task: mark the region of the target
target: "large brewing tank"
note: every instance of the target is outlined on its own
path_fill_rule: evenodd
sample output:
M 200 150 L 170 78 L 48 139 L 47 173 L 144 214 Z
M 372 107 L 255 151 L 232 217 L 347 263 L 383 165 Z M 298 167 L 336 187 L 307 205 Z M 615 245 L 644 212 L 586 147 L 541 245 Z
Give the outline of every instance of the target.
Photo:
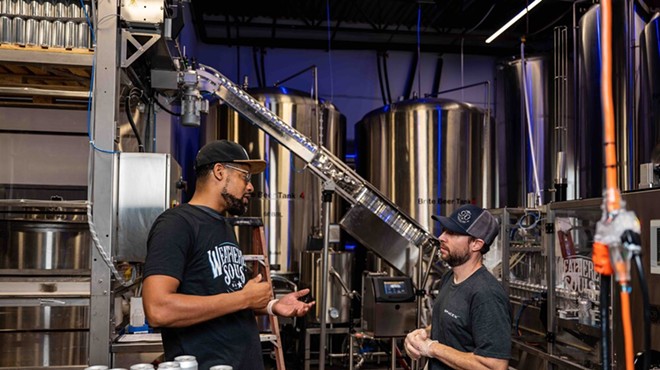
M 441 227 L 430 218 L 435 214 L 447 215 L 458 206 L 469 203 L 488 208 L 495 208 L 498 204 L 496 180 L 496 159 L 495 132 L 492 121 L 486 119 L 484 111 L 469 104 L 443 99 L 428 98 L 398 102 L 370 112 L 356 126 L 357 154 L 357 169 L 359 173 L 426 229 L 438 235 Z
M 603 128 L 601 98 L 601 82 L 600 5 L 594 5 L 580 18 L 577 44 L 578 48 L 578 109 L 577 123 L 579 180 L 579 194 L 580 198 L 600 197 L 605 187 L 604 179 Z M 612 49 L 613 94 L 615 119 L 617 160 L 619 187 L 622 191 L 631 190 L 637 187 L 636 175 L 638 171 L 638 161 L 635 157 L 635 147 L 640 145 L 638 141 L 645 141 L 649 139 L 642 136 L 635 135 L 636 125 L 633 119 L 633 76 L 630 71 L 636 69 L 631 53 L 633 48 L 628 41 L 632 34 L 638 34 L 637 25 L 639 17 L 635 12 L 633 18 L 635 23 L 631 26 L 627 16 L 629 11 L 626 7 L 627 1 L 615 1 L 613 5 L 612 35 L 621 35 L 612 39 Z
M 0 344 L 0 368 L 28 368 L 55 367 L 66 368 L 87 365 L 90 310 L 90 248 L 91 242 L 87 221 L 85 202 L 62 202 L 11 200 L 1 200 L 0 205 Z
M 659 163 L 659 158 L 652 158 L 653 151 L 660 143 L 660 14 L 656 14 L 644 28 L 640 38 L 641 52 L 641 66 L 639 110 L 639 133 L 638 152 L 639 164 L 654 162 Z M 660 152 L 656 154 L 660 157 Z
M 307 247 L 310 237 L 322 230 L 321 189 L 321 181 L 305 169 L 306 163 L 254 125 L 244 119 L 235 111 L 223 105 L 218 112 L 217 123 L 214 133 L 207 134 L 208 141 L 219 139 L 227 139 L 238 142 L 245 147 L 251 158 L 261 158 L 267 161 L 267 169 L 263 174 L 251 177 L 255 190 L 246 216 L 262 217 L 264 224 L 271 268 L 281 274 L 300 273 L 300 255 Z M 247 92 L 296 129 L 316 143 L 320 143 L 338 157 L 343 158 L 345 154 L 346 121 L 344 116 L 330 103 L 321 101 L 318 107 L 315 100 L 307 93 L 282 87 L 250 89 Z M 334 223 L 340 221 L 340 201 L 334 201 L 329 222 Z M 243 245 L 243 241 L 249 239 L 248 232 L 239 230 L 239 242 Z M 320 108 L 318 121 L 317 108 Z
M 497 116 L 500 160 L 501 205 L 511 207 L 527 207 L 527 194 L 536 191 L 532 158 L 525 107 L 521 59 L 499 63 L 497 71 Z M 533 56 L 525 59 L 527 91 L 530 111 L 531 130 L 539 185 L 543 203 L 551 201 L 549 189 L 553 188 L 554 175 L 552 167 L 554 156 L 552 147 L 554 131 L 550 117 L 551 107 L 550 62 L 546 56 Z

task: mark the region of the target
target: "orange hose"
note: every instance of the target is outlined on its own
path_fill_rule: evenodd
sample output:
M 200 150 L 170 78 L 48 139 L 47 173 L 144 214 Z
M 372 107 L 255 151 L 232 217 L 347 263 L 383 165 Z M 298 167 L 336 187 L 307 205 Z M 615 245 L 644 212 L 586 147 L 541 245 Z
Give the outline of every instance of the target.
M 630 301 L 630 293 L 625 292 L 621 291 L 620 295 L 621 303 L 621 314 L 623 327 L 625 348 L 625 361 L 627 370 L 634 370 L 633 343 L 633 333 L 631 320 Z
M 627 290 L 628 280 L 623 280 L 619 282 L 622 287 L 620 294 L 621 306 L 621 315 L 624 338 L 625 361 L 627 370 L 634 370 L 634 361 L 633 334 L 631 318 L 630 301 L 630 294 Z M 615 269 L 617 270 L 617 274 L 620 276 L 626 277 L 626 264 L 622 261 L 618 261 L 615 265 Z
M 612 80 L 612 25 L 611 0 L 601 0 L 601 31 L 602 39 L 601 44 L 602 56 L 601 89 L 601 99 L 604 122 L 605 170 L 606 168 L 606 204 L 608 213 L 620 209 L 620 193 L 618 188 L 615 129 L 615 123 Z
M 612 266 L 610 261 L 609 250 L 607 245 L 597 241 L 594 241 L 592 249 L 592 260 L 594 264 L 594 270 L 600 274 L 607 276 L 612 276 L 613 272 Z

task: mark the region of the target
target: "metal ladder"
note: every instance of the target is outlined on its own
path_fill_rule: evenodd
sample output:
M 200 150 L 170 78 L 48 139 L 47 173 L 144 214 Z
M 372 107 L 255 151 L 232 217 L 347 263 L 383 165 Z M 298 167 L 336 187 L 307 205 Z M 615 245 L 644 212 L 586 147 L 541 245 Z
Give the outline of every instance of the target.
M 230 217 L 226 219 L 233 227 L 252 227 L 252 233 L 251 237 L 252 243 L 249 254 L 242 255 L 245 262 L 256 262 L 263 266 L 264 272 L 264 278 L 272 287 L 272 282 L 270 274 L 270 265 L 268 257 L 268 247 L 265 241 L 264 227 L 262 219 L 258 217 Z M 278 316 L 268 314 L 271 333 L 260 333 L 260 338 L 261 342 L 271 342 L 274 346 L 276 365 L 278 370 L 285 370 L 285 364 L 280 333 Z M 271 298 L 274 298 L 274 293 L 271 293 Z

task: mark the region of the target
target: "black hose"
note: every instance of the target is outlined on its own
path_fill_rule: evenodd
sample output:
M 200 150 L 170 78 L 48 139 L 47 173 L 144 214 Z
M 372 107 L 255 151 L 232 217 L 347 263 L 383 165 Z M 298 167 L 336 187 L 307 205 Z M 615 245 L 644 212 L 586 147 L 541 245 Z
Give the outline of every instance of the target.
M 258 50 L 255 46 L 253 49 L 253 64 L 255 69 L 255 73 L 257 78 L 257 86 L 260 88 L 264 87 L 264 85 L 261 76 L 258 60 L 257 54 Z
M 260 55 L 261 78 L 263 85 L 263 86 L 267 86 L 266 76 L 265 67 L 265 56 L 266 52 L 264 48 L 261 48 Z
M 644 333 L 643 369 L 646 370 L 650 369 L 651 345 L 651 334 L 650 330 L 651 326 L 650 317 L 650 307 L 648 286 L 646 280 L 644 273 L 642 259 L 640 253 L 634 253 L 634 258 L 639 277 L 640 286 L 642 291 L 643 303 Z
M 405 99 L 410 99 L 414 83 L 419 57 L 418 53 L 414 53 L 408 72 L 407 78 L 405 83 L 403 95 Z
M 145 150 L 139 133 L 135 123 L 132 116 L 130 105 L 130 94 L 128 94 L 125 99 L 125 110 L 128 120 L 133 132 L 136 137 L 138 144 L 138 151 L 140 152 L 144 152 Z
M 611 276 L 601 275 L 600 288 L 600 308 L 599 306 L 601 325 L 601 352 L 602 370 L 611 370 L 609 334 L 610 330 L 609 309 L 610 302 Z
M 377 51 L 377 66 L 378 78 L 381 95 L 382 101 L 383 101 L 383 105 L 387 105 L 388 104 L 384 88 L 383 78 L 381 64 L 381 53 Z
M 383 52 L 382 57 L 384 81 L 385 81 L 385 90 L 387 94 L 387 98 L 388 104 L 391 104 L 392 102 L 391 92 L 389 82 L 389 76 L 387 66 L 387 60 L 388 56 L 386 52 Z
M 439 57 L 436 62 L 436 66 L 433 81 L 431 96 L 437 96 L 439 92 L 439 89 L 441 78 L 443 66 L 443 58 Z
M 157 97 L 154 97 L 154 102 L 163 110 L 172 116 L 181 117 L 182 115 L 181 113 L 177 113 L 172 111 L 167 108 L 161 103 L 159 101 Z

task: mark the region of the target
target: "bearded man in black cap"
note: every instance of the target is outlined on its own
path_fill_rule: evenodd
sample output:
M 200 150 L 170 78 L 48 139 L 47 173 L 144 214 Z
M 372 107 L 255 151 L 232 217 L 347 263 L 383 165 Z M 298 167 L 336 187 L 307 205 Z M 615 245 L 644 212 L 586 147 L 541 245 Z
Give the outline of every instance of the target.
M 420 328 L 408 334 L 405 340 L 405 348 L 411 358 L 418 359 L 423 356 L 430 358 L 429 370 L 460 369 L 507 369 L 511 348 L 511 321 L 509 301 L 505 291 L 497 280 L 483 265 L 483 254 L 487 253 L 499 230 L 498 221 L 486 210 L 473 205 L 466 205 L 458 208 L 449 217 L 433 216 L 443 227 L 443 231 L 439 238 L 441 257 L 452 269 L 443 276 L 438 295 L 433 307 L 432 325 L 428 328 Z
M 144 271 L 143 300 L 146 316 L 150 325 L 161 328 L 166 360 L 170 361 L 180 355 L 195 355 L 200 369 L 205 370 L 214 365 L 230 365 L 235 370 L 249 369 L 264 370 L 261 346 L 255 314 L 274 314 L 287 317 L 304 316 L 313 304 L 299 301 L 310 290 L 306 289 L 283 296 L 280 300 L 270 300 L 272 287 L 260 275 L 249 279 L 241 250 L 238 246 L 233 229 L 223 214 L 240 215 L 246 212 L 249 199 L 254 189 L 250 181 L 251 175 L 263 172 L 267 164 L 262 160 L 250 159 L 242 145 L 222 139 L 206 145 L 199 152 L 194 163 L 198 184 L 190 202 L 168 210 L 159 216 L 153 225 L 148 238 L 148 248 Z

